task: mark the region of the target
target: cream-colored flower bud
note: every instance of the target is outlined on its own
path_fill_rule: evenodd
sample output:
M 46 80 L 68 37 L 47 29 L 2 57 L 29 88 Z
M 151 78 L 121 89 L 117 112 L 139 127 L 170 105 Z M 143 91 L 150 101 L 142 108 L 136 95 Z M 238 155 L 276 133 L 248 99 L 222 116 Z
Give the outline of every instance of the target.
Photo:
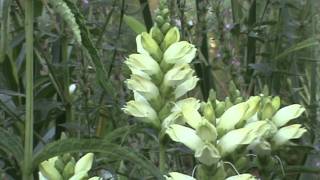
M 196 48 L 191 44 L 186 41 L 182 41 L 174 43 L 164 52 L 163 60 L 168 64 L 175 64 L 190 63 L 194 58 L 196 54 Z
M 258 137 L 267 137 L 271 134 L 275 133 L 274 128 L 273 130 L 272 124 L 268 121 L 254 121 L 256 122 L 251 122 L 245 125 L 244 127 L 251 130 L 251 133 L 255 134 Z
M 244 103 L 240 103 L 231 107 L 226 111 L 223 114 L 218 120 L 217 118 L 217 127 L 219 134 L 224 132 L 227 131 L 234 129 L 236 124 L 240 122 L 245 114 L 248 108 L 249 107 L 247 103 L 243 102 Z
M 75 171 L 74 169 L 75 174 L 82 171 L 88 172 L 91 168 L 93 163 L 94 154 L 92 153 L 87 153 L 87 154 L 80 158 L 77 162 L 75 166 Z
M 168 29 L 169 30 L 171 26 L 168 22 L 166 22 L 161 26 L 161 30 L 163 33 L 167 33 Z
M 158 120 L 157 114 L 153 108 L 145 101 L 129 101 L 125 107 L 123 108 L 124 112 L 135 117 L 139 118 L 146 123 L 150 124 L 156 127 L 160 127 L 160 123 Z
M 208 166 L 210 166 L 219 162 L 221 158 L 219 152 L 214 145 L 209 143 L 209 144 L 204 145 L 203 147 L 199 149 L 195 152 L 195 156 L 199 162 Z
M 52 162 L 46 161 L 44 161 L 40 164 L 39 169 L 42 175 L 48 179 L 62 179 L 62 177 L 58 170 L 55 167 L 54 163 Z
M 232 176 L 227 178 L 226 180 L 257 180 L 255 177 L 250 174 L 239 174 L 241 175 Z
M 173 172 L 169 173 L 169 175 L 171 177 L 165 176 L 165 178 L 167 180 L 196 180 L 196 179 L 190 176 L 176 172 Z
M 172 44 L 178 42 L 180 40 L 180 36 L 179 29 L 176 27 L 171 28 L 168 32 L 167 32 L 163 41 L 161 45 L 161 48 L 165 50 L 166 49 Z
M 257 137 L 250 133 L 251 130 L 247 128 L 240 128 L 242 129 L 238 129 L 230 131 L 226 134 L 220 139 L 219 140 L 217 146 L 220 152 L 221 156 L 225 156 L 231 153 L 237 149 L 240 145 L 249 144 Z
M 214 143 L 216 140 L 218 135 L 215 126 L 214 126 L 206 119 L 202 119 L 199 123 L 199 124 L 196 129 L 196 132 L 199 137 L 205 142 L 209 142 Z
M 192 150 L 196 152 L 197 150 L 202 148 L 205 144 L 204 143 L 201 139 L 196 133 L 196 131 L 192 129 L 181 125 L 173 124 L 166 130 L 166 134 L 168 134 L 170 138 L 174 141 L 179 142 L 183 144 Z
M 258 110 L 260 102 L 260 99 L 262 99 L 258 96 L 252 96 L 252 98 L 251 96 L 247 102 L 248 106 L 249 105 L 248 109 L 243 117 L 244 120 L 246 120 L 253 116 Z
M 149 33 L 144 32 L 139 35 L 138 35 L 136 39 L 137 47 L 137 51 L 142 54 L 148 54 L 154 58 L 155 60 L 160 61 L 162 58 L 162 52 L 156 41 L 148 34 Z
M 278 126 L 276 127 L 280 127 L 284 125 L 290 121 L 291 120 L 299 117 L 305 110 L 306 109 L 302 106 L 298 104 L 294 104 L 282 108 L 278 111 L 275 114 L 272 118 L 272 121 Z
M 139 70 L 144 72 L 150 76 L 154 75 L 161 74 L 160 66 L 159 65 L 153 58 L 148 55 L 144 54 L 131 54 L 127 60 L 125 62 L 133 73 L 135 73 L 136 70 Z
M 293 139 L 297 139 L 301 137 L 307 131 L 305 128 L 301 128 L 302 125 L 300 124 L 294 124 L 292 125 L 280 128 L 277 133 L 276 133 L 272 139 L 272 143 L 273 142 L 275 146 L 280 146 L 284 145 L 289 142 L 289 140 Z
M 136 91 L 143 96 L 148 100 L 155 99 L 159 96 L 159 92 L 158 88 L 153 82 L 138 75 L 133 74 L 130 79 L 127 80 L 127 84 L 128 88 L 134 91 Z

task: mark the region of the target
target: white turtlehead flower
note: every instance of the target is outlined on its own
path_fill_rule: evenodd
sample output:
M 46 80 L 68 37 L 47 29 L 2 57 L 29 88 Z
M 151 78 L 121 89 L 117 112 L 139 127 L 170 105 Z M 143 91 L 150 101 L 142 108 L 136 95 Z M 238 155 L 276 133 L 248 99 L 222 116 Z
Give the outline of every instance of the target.
M 217 126 L 218 130 L 223 131 L 228 131 L 234 129 L 236 124 L 240 122 L 243 118 L 247 111 L 249 106 L 248 105 L 246 102 L 244 102 L 235 105 L 226 110 L 222 115 L 217 121 Z
M 245 102 L 248 104 L 248 108 L 246 112 L 243 117 L 244 120 L 247 120 L 257 113 L 259 106 L 261 98 L 258 96 L 252 96 Z
M 168 134 L 173 141 L 182 143 L 190 149 L 196 152 L 197 150 L 202 148 L 205 144 L 204 143 L 201 139 L 196 133 L 196 131 L 192 129 L 181 125 L 173 124 L 166 130 L 166 134 Z
M 194 70 L 188 65 L 190 64 L 178 64 L 175 66 L 166 73 L 164 77 L 164 82 L 163 82 L 165 86 L 170 87 L 176 87 L 183 82 L 192 77 Z
M 277 128 L 271 123 L 273 122 L 266 121 L 262 120 L 264 121 L 259 121 L 251 122 L 245 125 L 244 127 L 248 129 L 251 129 L 251 133 L 253 133 L 257 135 L 257 137 L 269 137 L 269 136 L 277 131 Z
M 159 74 L 161 72 L 159 64 L 150 56 L 145 54 L 131 54 L 127 59 L 125 62 L 128 66 L 134 75 L 137 71 L 141 71 L 144 72 L 150 76 Z
M 272 121 L 278 126 L 276 127 L 280 127 L 284 125 L 291 120 L 296 118 L 300 116 L 305 110 L 306 109 L 302 106 L 298 104 L 294 104 L 282 108 L 278 111 L 275 114 L 272 118 Z
M 81 171 L 76 173 L 70 178 L 68 179 L 70 180 L 80 180 L 84 178 L 88 177 L 88 173 L 84 171 Z
M 172 172 L 168 174 L 170 175 L 169 176 L 171 177 L 165 176 L 166 180 L 197 180 L 191 176 L 190 176 L 176 172 Z
M 139 118 L 143 121 L 150 124 L 154 125 L 155 127 L 159 127 L 160 125 L 158 121 L 157 113 L 155 111 L 146 101 L 129 101 L 125 107 L 123 108 L 124 112 L 135 117 Z
M 198 125 L 202 119 L 202 118 L 198 110 L 200 107 L 200 105 L 199 100 L 198 100 L 194 98 L 188 98 L 186 99 L 185 99 L 178 101 L 172 109 L 173 112 L 181 112 L 183 116 L 184 121 L 188 124 L 193 128 L 195 129 L 199 126 Z
M 245 128 L 240 128 L 242 129 L 231 130 L 220 139 L 219 140 L 217 145 L 219 150 L 220 150 L 221 156 L 223 156 L 227 155 L 231 153 L 237 148 L 241 145 L 249 144 L 255 140 L 257 136 L 251 133 L 250 134 L 251 129 Z
M 227 178 L 226 180 L 256 180 L 256 178 L 250 174 L 239 174 L 241 175 L 232 176 Z
M 187 79 L 187 80 L 183 82 L 179 85 L 178 85 L 174 91 L 175 97 L 177 99 L 182 96 L 184 95 L 191 90 L 194 89 L 199 79 L 195 76 L 191 76 L 193 77 Z
M 219 162 L 221 158 L 220 154 L 216 147 L 212 144 L 208 143 L 209 144 L 206 144 L 200 148 L 195 152 L 195 156 L 197 159 L 199 161 L 204 164 L 208 166 L 210 166 Z
M 76 90 L 77 89 L 77 85 L 75 83 L 70 85 L 69 86 L 69 94 L 73 94 Z
M 164 52 L 163 59 L 167 64 L 175 64 L 190 63 L 194 58 L 196 54 L 196 49 L 193 45 L 186 41 L 182 41 L 174 43 Z
M 148 100 L 154 99 L 158 97 L 159 95 L 159 91 L 157 87 L 153 82 L 138 75 L 133 74 L 130 79 L 127 80 L 127 84 L 128 88 L 134 91 L 136 91 L 143 96 Z
M 203 141 L 208 142 L 215 143 L 217 139 L 218 136 L 217 131 L 214 125 L 209 122 L 208 120 L 203 118 L 198 124 L 197 129 L 196 127 L 196 132 L 197 134 Z
M 274 141 L 275 146 L 279 146 L 284 145 L 289 142 L 289 140 L 293 139 L 297 139 L 301 137 L 307 131 L 305 128 L 301 128 L 302 125 L 300 124 L 294 124 L 292 125 L 286 126 L 279 129 L 272 139 L 273 143 Z

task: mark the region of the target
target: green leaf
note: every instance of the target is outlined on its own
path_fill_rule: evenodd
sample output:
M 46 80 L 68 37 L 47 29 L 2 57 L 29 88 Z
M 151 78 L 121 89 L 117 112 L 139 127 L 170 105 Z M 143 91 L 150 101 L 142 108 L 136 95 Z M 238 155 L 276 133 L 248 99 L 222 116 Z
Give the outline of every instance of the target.
M 46 145 L 44 149 L 40 152 L 34 156 L 33 165 L 33 170 L 38 167 L 41 162 L 50 158 L 56 156 L 67 153 L 80 152 L 78 151 L 87 152 L 97 152 L 112 156 L 117 157 L 122 160 L 127 160 L 131 162 L 149 172 L 155 177 L 159 179 L 163 179 L 162 175 L 156 166 L 143 156 L 135 152 L 128 148 L 119 146 L 119 145 L 111 143 L 105 140 L 99 139 L 79 139 L 71 138 L 57 141 Z
M 312 37 L 305 40 L 296 44 L 285 50 L 274 58 L 276 60 L 277 60 L 286 56 L 293 52 L 306 48 L 313 46 L 319 45 L 319 41 L 320 37 L 318 36 L 314 37 Z
M 21 168 L 22 166 L 23 152 L 23 148 L 22 143 L 19 137 L 13 134 L 2 128 L 0 128 L 0 149 L 7 153 L 9 155 L 13 155 L 13 156 L 17 161 L 19 164 Z
M 143 24 L 133 17 L 132 16 L 124 15 L 124 21 L 132 30 L 138 34 L 142 33 L 143 32 L 147 32 L 147 30 L 145 26 Z

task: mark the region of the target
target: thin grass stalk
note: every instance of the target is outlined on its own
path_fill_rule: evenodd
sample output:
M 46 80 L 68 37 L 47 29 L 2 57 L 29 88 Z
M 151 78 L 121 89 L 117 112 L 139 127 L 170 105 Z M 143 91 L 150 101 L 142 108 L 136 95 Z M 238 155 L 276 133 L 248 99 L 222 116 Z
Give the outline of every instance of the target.
M 246 58 L 246 68 L 245 81 L 248 86 L 248 95 L 250 95 L 253 93 L 253 89 L 249 89 L 250 83 L 254 81 L 252 81 L 253 69 L 251 69 L 249 65 L 255 63 L 256 49 L 256 41 L 255 37 L 251 37 L 248 33 L 246 52 L 247 57 Z M 249 11 L 248 24 L 249 28 L 253 28 L 256 22 L 256 0 L 253 0 Z
M 0 63 L 4 62 L 6 55 L 7 40 L 8 26 L 9 10 L 10 0 L 4 0 L 0 5 L 1 7 L 0 12 L 1 12 L 0 16 L 1 22 L 1 30 L 0 51 Z
M 33 64 L 34 62 L 33 51 L 33 0 L 25 0 L 25 25 L 26 47 L 26 107 L 25 130 L 25 138 L 24 155 L 24 159 L 23 180 L 29 180 L 33 179 L 30 169 L 32 167 L 33 151 Z

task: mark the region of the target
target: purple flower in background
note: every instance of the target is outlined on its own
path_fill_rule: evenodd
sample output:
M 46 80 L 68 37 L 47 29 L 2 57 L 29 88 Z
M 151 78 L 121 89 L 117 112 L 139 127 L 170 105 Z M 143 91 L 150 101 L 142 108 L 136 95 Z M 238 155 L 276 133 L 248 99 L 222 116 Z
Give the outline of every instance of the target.
M 89 1 L 87 0 L 82 0 L 83 4 L 87 5 L 88 3 L 89 5 Z

